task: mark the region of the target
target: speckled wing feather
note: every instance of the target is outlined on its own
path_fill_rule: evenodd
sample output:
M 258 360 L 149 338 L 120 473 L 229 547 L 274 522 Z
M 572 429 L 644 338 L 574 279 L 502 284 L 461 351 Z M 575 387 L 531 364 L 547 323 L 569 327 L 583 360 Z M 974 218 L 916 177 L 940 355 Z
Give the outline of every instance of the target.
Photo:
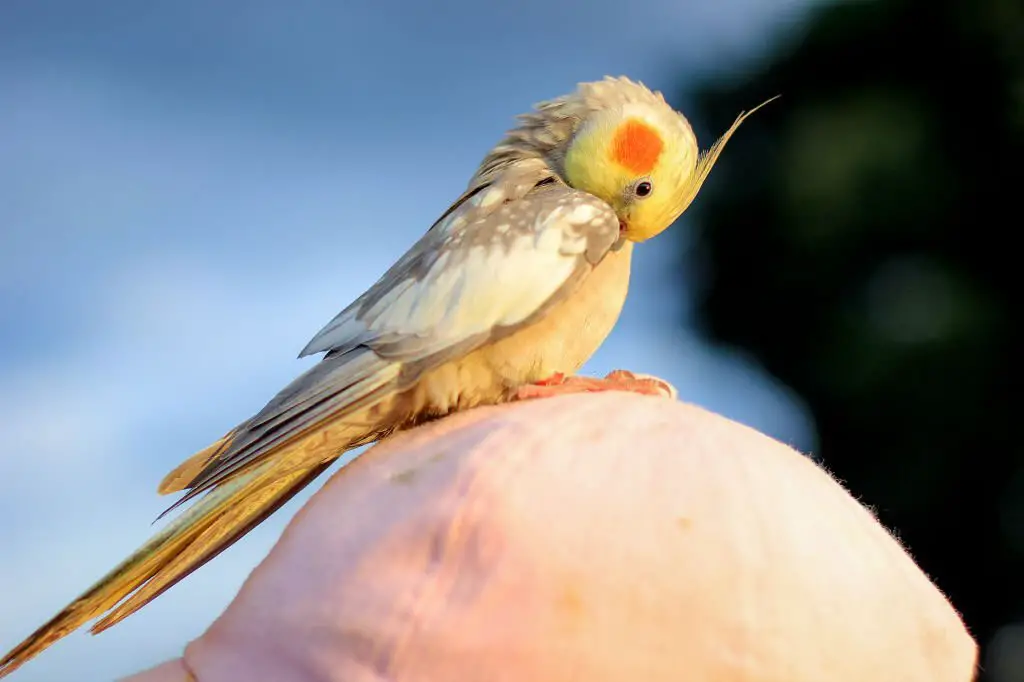
M 280 445 L 330 419 L 353 412 L 411 384 L 423 372 L 503 336 L 542 316 L 548 308 L 572 293 L 585 276 L 619 241 L 619 222 L 611 207 L 597 198 L 563 185 L 542 163 L 529 161 L 510 167 L 485 184 L 472 188 L 374 285 L 323 328 L 302 351 L 302 356 L 326 351 L 325 359 L 294 381 L 248 422 L 241 424 L 189 485 L 190 490 L 178 505 L 249 467 Z
M 324 351 L 343 352 L 364 344 L 383 357 L 413 362 L 464 344 L 470 338 L 486 339 L 535 315 L 562 292 L 563 286 L 589 271 L 619 239 L 619 223 L 611 207 L 591 195 L 571 189 L 556 181 L 542 164 L 527 163 L 504 172 L 492 183 L 471 194 L 432 229 L 394 266 L 363 295 L 326 325 L 302 351 L 301 356 Z

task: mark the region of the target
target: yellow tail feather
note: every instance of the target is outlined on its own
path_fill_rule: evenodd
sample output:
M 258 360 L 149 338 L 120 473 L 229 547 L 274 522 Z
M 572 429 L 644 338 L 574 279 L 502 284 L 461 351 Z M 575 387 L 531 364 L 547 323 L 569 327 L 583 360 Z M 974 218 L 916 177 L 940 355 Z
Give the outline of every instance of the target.
M 375 439 L 388 431 L 380 426 L 381 415 L 392 415 L 393 388 L 402 366 L 384 362 L 370 351 L 353 357 L 323 362 L 301 376 L 270 403 L 270 413 L 257 415 L 257 422 L 247 421 L 210 446 L 193 455 L 164 478 L 158 489 L 163 494 L 188 489 L 187 493 L 171 510 L 195 496 L 195 501 L 147 543 L 0 659 L 1 679 L 57 641 L 91 620 L 99 618 L 91 630 L 95 634 L 123 620 L 216 556 L 275 511 L 322 472 L 345 451 Z M 303 403 L 310 395 L 331 394 L 324 385 L 335 379 L 341 361 L 350 362 L 362 379 L 344 382 L 333 395 L 338 404 Z M 218 460 L 239 433 L 246 433 L 260 455 L 239 462 Z M 195 482 L 214 462 L 226 468 L 211 480 Z M 265 425 L 281 426 L 287 422 L 290 428 L 280 432 Z

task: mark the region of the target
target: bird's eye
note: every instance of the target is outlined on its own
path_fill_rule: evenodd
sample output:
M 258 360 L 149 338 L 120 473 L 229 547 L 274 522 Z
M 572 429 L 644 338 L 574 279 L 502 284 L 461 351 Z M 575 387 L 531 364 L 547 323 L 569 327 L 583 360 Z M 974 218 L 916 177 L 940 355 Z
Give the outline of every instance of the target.
M 645 180 L 636 184 L 634 191 L 635 195 L 640 198 L 644 198 L 650 195 L 653 191 L 653 184 L 649 181 Z

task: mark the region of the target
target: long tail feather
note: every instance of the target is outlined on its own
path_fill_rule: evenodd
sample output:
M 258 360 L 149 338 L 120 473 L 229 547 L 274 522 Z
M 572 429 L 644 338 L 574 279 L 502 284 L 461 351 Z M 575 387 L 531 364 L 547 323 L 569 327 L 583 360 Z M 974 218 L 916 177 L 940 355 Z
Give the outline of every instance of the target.
M 180 465 L 160 483 L 159 493 L 187 491 L 165 514 L 190 501 L 197 500 L 142 547 L 0 660 L 0 679 L 36 655 L 87 622 L 99 618 L 91 630 L 96 634 L 128 617 L 242 537 L 326 469 L 341 454 L 386 432 L 379 420 L 389 411 L 401 365 L 383 360 L 370 350 L 357 350 L 327 357 L 284 388 L 261 412 Z
M 101 579 L 56 616 L 39 628 L 0 660 L 0 678 L 9 674 L 55 642 L 94 618 L 106 614 L 93 628 L 93 632 L 102 631 L 130 615 L 221 552 L 277 509 L 332 463 L 327 461 L 283 473 L 275 469 L 274 462 L 266 462 L 218 486 L 157 534 L 141 548 Z
M 261 487 L 222 514 L 216 523 L 208 527 L 154 577 L 113 610 L 91 627 L 90 632 L 97 634 L 120 622 L 158 597 L 164 592 L 225 550 L 233 543 L 258 525 L 329 467 L 332 462 L 328 461 L 309 470 L 301 470 L 279 477 Z

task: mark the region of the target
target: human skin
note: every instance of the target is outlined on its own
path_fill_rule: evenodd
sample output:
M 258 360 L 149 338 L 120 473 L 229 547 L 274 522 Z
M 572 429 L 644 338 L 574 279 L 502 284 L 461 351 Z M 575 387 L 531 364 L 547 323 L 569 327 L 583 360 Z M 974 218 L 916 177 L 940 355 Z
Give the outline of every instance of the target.
M 753 430 L 688 404 L 651 396 L 607 393 L 567 396 L 472 410 L 388 439 L 333 476 L 299 513 L 223 614 L 176 660 L 129 678 L 125 682 L 272 682 L 569 681 L 606 682 L 680 680 L 766 682 L 874 681 L 969 682 L 975 675 L 977 648 L 957 613 L 896 540 L 855 499 L 809 458 Z

